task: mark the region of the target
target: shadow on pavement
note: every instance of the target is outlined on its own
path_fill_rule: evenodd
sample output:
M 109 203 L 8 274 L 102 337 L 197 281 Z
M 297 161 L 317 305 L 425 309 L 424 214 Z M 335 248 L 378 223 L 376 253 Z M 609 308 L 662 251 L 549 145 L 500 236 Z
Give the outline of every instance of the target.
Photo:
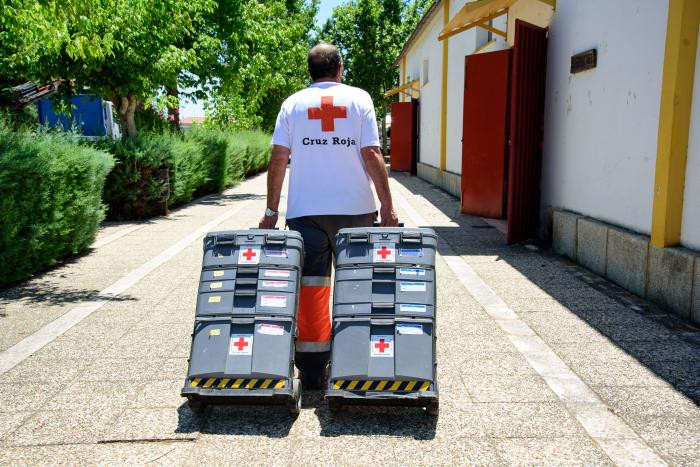
M 283 405 L 257 406 L 235 405 L 217 405 L 208 407 L 202 415 L 204 422 L 201 426 L 201 433 L 207 434 L 255 436 L 264 436 L 272 438 L 282 438 L 287 437 L 295 420 L 288 412 L 287 408 Z M 184 404 L 180 408 L 181 420 L 186 419 L 193 416 L 188 406 Z
M 392 174 L 394 179 L 412 192 L 418 192 L 458 226 L 442 227 L 431 226 L 443 241 L 448 242 L 456 254 L 466 256 L 489 256 L 489 261 L 504 261 L 565 308 L 622 350 L 697 404 L 700 404 L 700 329 L 691 323 L 640 298 L 579 266 L 548 251 L 536 251 L 523 245 L 506 245 L 505 236 L 478 217 L 461 214 L 458 199 L 436 188 L 426 189 L 425 182 L 415 177 Z M 529 314 L 516 311 L 526 322 Z M 560 334 L 566 336 L 566 330 L 562 329 Z
M 435 438 L 437 418 L 426 415 L 425 410 L 419 407 L 346 406 L 336 413 L 330 411 L 321 391 L 316 391 L 305 394 L 303 408 L 314 408 L 314 413 L 318 417 L 321 428 L 321 436 L 332 437 L 349 435 L 366 436 L 376 435 L 411 438 L 418 440 L 429 440 Z
M 221 205 L 229 203 L 233 201 L 258 200 L 267 198 L 263 195 L 246 193 L 244 194 L 221 194 L 210 196 L 206 196 L 192 202 L 192 203 L 184 206 L 191 206 L 191 204 L 216 205 Z M 176 213 L 176 210 L 172 211 Z
M 60 290 L 53 287 L 51 283 L 30 281 L 0 293 L 0 307 L 3 300 L 14 300 L 23 299 L 34 304 L 45 304 L 56 305 L 104 299 L 116 301 L 133 301 L 138 300 L 134 297 L 129 295 L 123 294 L 116 296 L 109 296 L 101 295 L 99 290 L 91 289 L 68 289 L 63 285 Z

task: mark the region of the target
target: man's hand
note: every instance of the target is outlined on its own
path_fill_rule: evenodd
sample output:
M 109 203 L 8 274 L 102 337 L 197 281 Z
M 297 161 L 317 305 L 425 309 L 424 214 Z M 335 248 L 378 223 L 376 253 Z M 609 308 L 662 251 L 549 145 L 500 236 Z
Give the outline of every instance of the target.
M 382 205 L 380 209 L 380 214 L 381 220 L 380 225 L 383 227 L 395 227 L 399 225 L 398 217 L 394 209 L 390 206 L 386 206 Z
M 259 224 L 259 228 L 262 229 L 274 229 L 276 226 L 278 220 L 278 216 L 268 216 L 264 215 Z

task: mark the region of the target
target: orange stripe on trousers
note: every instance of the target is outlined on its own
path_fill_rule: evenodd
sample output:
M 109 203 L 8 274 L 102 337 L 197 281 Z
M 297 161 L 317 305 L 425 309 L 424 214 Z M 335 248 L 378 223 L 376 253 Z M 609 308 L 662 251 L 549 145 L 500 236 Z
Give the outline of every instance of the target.
M 329 286 L 302 286 L 300 290 L 300 296 L 298 318 L 298 340 L 305 342 L 326 342 L 330 341 L 331 333 L 331 325 L 329 311 L 330 292 L 331 290 Z

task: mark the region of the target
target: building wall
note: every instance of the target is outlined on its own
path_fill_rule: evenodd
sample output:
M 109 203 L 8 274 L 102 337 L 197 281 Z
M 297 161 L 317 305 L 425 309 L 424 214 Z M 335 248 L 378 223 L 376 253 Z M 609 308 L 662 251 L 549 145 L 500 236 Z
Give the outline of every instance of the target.
M 421 78 L 419 118 L 419 161 L 435 167 L 440 167 L 440 148 L 441 82 L 442 56 L 442 46 L 437 40 L 437 36 L 442 28 L 442 10 L 440 10 L 433 17 L 422 34 L 409 50 L 406 56 L 406 82 Z M 422 73 L 425 59 L 428 59 L 428 84 L 422 85 Z
M 658 122 L 667 18 L 667 2 L 656 0 L 586 0 L 558 0 L 556 12 L 550 26 L 545 112 L 542 199 L 543 214 L 546 219 L 552 208 L 563 208 L 644 233 L 650 233 L 656 157 Z M 574 75 L 570 75 L 570 56 L 591 48 L 598 48 L 598 68 Z
M 488 41 L 488 35 L 486 31 L 480 28 L 473 28 L 449 38 L 448 55 L 447 117 L 446 140 L 446 170 L 461 175 L 462 145 L 464 95 L 464 76 L 465 56 L 473 53 L 481 45 Z M 454 17 L 466 2 L 465 0 L 451 2 L 450 18 Z
M 515 22 L 516 18 L 526 21 L 531 24 L 541 27 L 547 27 L 550 23 L 553 14 L 553 10 L 551 6 L 538 0 L 521 0 L 510 7 L 507 18 L 508 24 L 508 35 L 507 40 L 511 47 L 514 43 L 515 27 Z
M 690 129 L 689 136 L 687 162 L 685 179 L 684 204 L 681 237 L 681 244 L 692 249 L 700 250 L 700 47 L 698 47 L 695 66 L 695 75 Z

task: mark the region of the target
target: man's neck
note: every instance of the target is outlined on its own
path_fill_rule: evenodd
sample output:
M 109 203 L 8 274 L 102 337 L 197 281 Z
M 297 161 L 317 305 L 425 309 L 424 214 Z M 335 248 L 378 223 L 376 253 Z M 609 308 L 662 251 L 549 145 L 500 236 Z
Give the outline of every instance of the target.
M 340 83 L 340 80 L 336 78 L 321 78 L 315 81 L 314 80 L 314 84 L 327 82 Z

